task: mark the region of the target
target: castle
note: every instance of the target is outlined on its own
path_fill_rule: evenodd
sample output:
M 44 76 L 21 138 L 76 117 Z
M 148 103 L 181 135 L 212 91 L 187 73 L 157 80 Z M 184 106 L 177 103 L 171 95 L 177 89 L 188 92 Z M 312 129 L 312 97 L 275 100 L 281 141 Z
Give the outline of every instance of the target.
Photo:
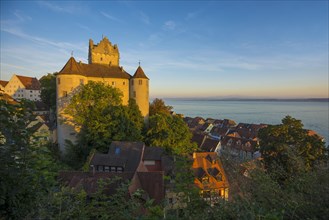
M 90 81 L 94 81 L 103 82 L 111 86 L 119 89 L 123 93 L 122 101 L 124 105 L 127 105 L 130 98 L 135 99 L 138 106 L 145 120 L 147 120 L 149 113 L 149 79 L 139 65 L 134 75 L 132 76 L 124 70 L 122 66 L 119 65 L 120 54 L 117 45 L 112 45 L 108 38 L 104 37 L 98 44 L 94 44 L 93 40 L 89 39 L 89 45 L 88 64 L 78 62 L 71 56 L 60 72 L 56 74 L 57 100 L 57 140 L 61 151 L 65 151 L 65 139 L 69 140 L 73 142 L 76 140 L 76 135 L 79 131 L 79 128 L 75 126 L 69 115 L 64 114 L 64 110 L 73 95 L 75 90 L 81 85 L 88 83 Z

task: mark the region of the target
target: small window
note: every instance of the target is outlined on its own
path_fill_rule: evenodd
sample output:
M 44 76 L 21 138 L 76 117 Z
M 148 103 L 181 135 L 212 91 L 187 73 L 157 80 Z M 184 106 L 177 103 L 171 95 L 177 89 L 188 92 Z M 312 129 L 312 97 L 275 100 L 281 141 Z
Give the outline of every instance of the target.
M 58 85 L 60 84 L 60 79 L 59 77 L 57 81 Z
M 123 85 L 125 85 L 125 82 L 123 82 Z
M 63 91 L 63 97 L 67 97 L 68 93 L 67 95 L 67 91 Z
M 131 81 L 132 87 L 134 84 L 134 80 Z
M 123 167 L 117 167 L 117 172 L 121 172 L 119 173 L 123 172 Z
M 34 96 L 32 95 L 31 93 L 30 97 Z
M 104 59 L 101 57 L 100 60 L 101 61 Z
M 115 82 L 112 82 L 112 86 L 115 86 Z
M 116 172 L 116 167 L 112 166 L 111 168 L 111 172 Z
M 110 171 L 110 167 L 108 166 L 104 166 L 104 170 L 105 172 L 109 172 Z
M 30 90 L 30 93 L 32 93 L 32 90 Z
M 142 80 L 139 80 L 139 85 L 142 85 Z

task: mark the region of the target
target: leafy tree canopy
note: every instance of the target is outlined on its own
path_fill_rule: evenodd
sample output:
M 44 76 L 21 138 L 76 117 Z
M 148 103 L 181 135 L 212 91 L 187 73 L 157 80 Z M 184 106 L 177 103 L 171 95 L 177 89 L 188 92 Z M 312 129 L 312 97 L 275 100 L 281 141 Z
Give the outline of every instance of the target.
M 149 110 L 149 114 L 150 116 L 158 114 L 161 114 L 170 115 L 171 111 L 173 107 L 165 105 L 164 101 L 161 99 L 156 98 L 156 99 L 152 100 L 154 101 L 150 104 Z
M 282 175 L 290 175 L 296 172 L 309 170 L 314 166 L 316 162 L 322 159 L 325 155 L 325 145 L 318 136 L 310 136 L 304 128 L 302 122 L 290 116 L 286 116 L 282 121 L 282 124 L 276 125 L 269 125 L 268 127 L 261 129 L 259 133 L 260 143 L 260 151 L 264 159 L 266 168 L 270 171 L 274 171 L 280 169 L 285 172 L 281 172 Z M 281 178 L 285 179 L 287 178 L 283 177 Z
M 149 117 L 149 128 L 146 134 L 145 140 L 147 145 L 152 146 L 156 146 L 164 148 L 171 153 L 178 155 L 182 155 L 186 154 L 191 153 L 196 149 L 196 145 L 193 143 L 191 143 L 191 139 L 192 135 L 188 128 L 186 124 L 181 117 L 177 116 L 173 116 L 164 114 L 157 114 Z
M 1 163 L 0 170 L 0 220 L 4 216 L 9 219 L 21 219 L 26 217 L 32 210 L 38 206 L 39 202 L 39 198 L 43 196 L 50 188 L 56 184 L 55 176 L 59 167 L 55 162 L 46 146 L 36 145 L 30 141 L 32 133 L 27 126 L 34 118 L 31 111 L 31 103 L 26 100 L 21 100 L 21 102 L 16 104 L 8 104 L 5 100 L 0 100 L 0 159 Z
M 83 164 L 91 149 L 94 148 L 99 151 L 106 152 L 110 143 L 113 141 L 119 141 L 123 140 L 128 141 L 136 141 L 142 139 L 141 132 L 143 125 L 143 118 L 135 101 L 130 99 L 128 106 L 122 106 L 122 93 L 116 88 L 114 88 L 101 82 L 89 82 L 89 83 L 81 87 L 79 91 L 73 96 L 69 105 L 65 110 L 65 113 L 71 116 L 74 122 L 82 128 L 78 136 L 78 146 L 74 147 L 71 143 L 68 152 L 72 152 L 76 155 L 74 157 L 82 159 L 76 161 L 79 165 Z
M 41 99 L 43 103 L 44 103 L 55 112 L 56 110 L 56 78 L 55 74 L 57 73 L 51 74 L 49 73 L 40 78 L 41 90 Z

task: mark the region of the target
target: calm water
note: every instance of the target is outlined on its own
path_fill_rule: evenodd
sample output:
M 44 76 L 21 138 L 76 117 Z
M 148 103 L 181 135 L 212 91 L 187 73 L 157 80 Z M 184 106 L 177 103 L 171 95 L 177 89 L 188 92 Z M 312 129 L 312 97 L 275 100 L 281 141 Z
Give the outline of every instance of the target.
M 286 115 L 289 115 L 297 119 L 302 120 L 304 127 L 315 131 L 325 138 L 327 144 L 328 143 L 329 137 L 329 102 L 318 102 L 296 101 L 289 102 L 287 101 L 241 101 L 197 100 L 165 99 L 164 100 L 166 104 L 174 107 L 174 112 L 183 114 L 186 116 L 193 117 L 200 116 L 204 118 L 227 119 L 231 119 L 237 122 L 254 123 L 279 124 Z

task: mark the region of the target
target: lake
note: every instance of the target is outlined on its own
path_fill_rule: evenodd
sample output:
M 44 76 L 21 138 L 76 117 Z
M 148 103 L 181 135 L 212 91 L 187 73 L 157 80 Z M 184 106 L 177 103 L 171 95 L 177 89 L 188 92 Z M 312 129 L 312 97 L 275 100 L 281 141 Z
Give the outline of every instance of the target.
M 243 101 L 214 100 L 163 99 L 167 105 L 173 106 L 173 110 L 177 113 L 181 113 L 185 116 L 194 117 L 199 116 L 204 118 L 225 119 L 232 119 L 237 123 L 241 122 L 258 124 L 262 123 L 269 124 L 280 124 L 282 119 L 286 116 L 289 115 L 297 119 L 301 120 L 304 125 L 304 128 L 313 130 L 325 138 L 325 139 L 328 144 L 329 136 L 329 101 L 257 101 L 251 101 L 249 100 Z

